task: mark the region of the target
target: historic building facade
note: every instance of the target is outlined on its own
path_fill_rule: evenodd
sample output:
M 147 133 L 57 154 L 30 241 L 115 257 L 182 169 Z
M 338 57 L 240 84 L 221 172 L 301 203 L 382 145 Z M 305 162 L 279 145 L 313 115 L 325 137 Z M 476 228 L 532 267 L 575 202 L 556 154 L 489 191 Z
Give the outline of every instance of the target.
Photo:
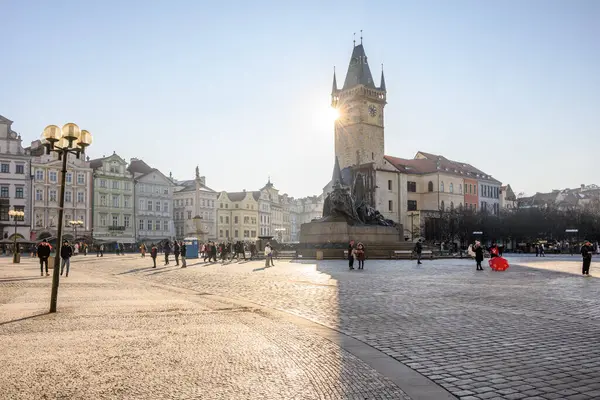
M 23 148 L 21 136 L 16 132 L 12 130 L 12 121 L 0 115 L 0 226 L 2 230 L 2 238 L 13 238 L 15 230 L 15 222 L 10 218 L 8 212 L 12 209 L 25 212 L 23 220 L 17 220 L 17 236 L 26 239 L 30 239 L 30 227 L 32 219 L 30 157 L 27 151 Z
M 93 170 L 94 181 L 93 214 L 93 238 L 99 241 L 125 243 L 135 243 L 136 239 L 134 226 L 135 222 L 135 213 L 134 206 L 135 198 L 133 174 L 127 170 L 127 162 L 115 153 L 112 155 L 90 161 L 90 166 Z
M 135 219 L 134 229 L 136 241 L 150 244 L 169 239 L 173 239 L 175 235 L 175 231 L 173 223 L 173 197 L 175 184 L 171 180 L 158 170 L 151 167 L 141 160 L 132 158 L 127 169 L 133 176 L 135 192 L 135 201 L 133 202 Z
M 217 199 L 218 206 L 217 213 L 217 222 L 218 230 L 217 234 L 218 240 L 246 241 L 255 240 L 258 236 L 259 200 L 260 196 L 260 192 L 252 191 L 254 192 L 241 191 L 243 192 L 220 192 Z
M 180 239 L 187 237 L 198 237 L 200 241 L 217 240 L 217 203 L 218 193 L 206 185 L 206 178 L 200 174 L 197 166 L 195 179 L 176 183 L 175 191 L 173 195 L 173 201 L 175 232 L 176 237 Z
M 31 167 L 33 179 L 32 197 L 33 207 L 33 217 L 32 236 L 38 238 L 53 237 L 57 235 L 60 194 L 62 161 L 58 157 L 57 153 L 46 154 L 45 148 L 38 139 L 30 146 L 30 152 L 32 156 Z M 92 229 L 92 186 L 93 178 L 90 163 L 82 158 L 78 159 L 73 155 L 69 155 L 67 162 L 67 172 L 65 176 L 65 190 L 63 224 L 64 222 L 63 237 L 73 240 L 75 235 L 75 229 L 69 225 L 70 221 L 81 221 L 82 225 L 77 227 L 77 239 L 91 237 Z

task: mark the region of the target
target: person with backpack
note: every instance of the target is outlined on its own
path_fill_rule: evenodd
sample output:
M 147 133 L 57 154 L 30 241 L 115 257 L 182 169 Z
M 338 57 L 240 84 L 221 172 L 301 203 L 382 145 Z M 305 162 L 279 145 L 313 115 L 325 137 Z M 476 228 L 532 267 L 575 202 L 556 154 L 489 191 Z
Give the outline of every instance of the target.
M 150 254 L 153 261 L 153 267 L 151 268 L 156 268 L 156 260 L 158 253 L 158 249 L 156 245 L 154 244 L 151 245 L 151 250 Z
M 64 240 L 60 252 L 61 262 L 60 275 L 62 276 L 66 265 L 66 277 L 70 276 L 69 275 L 70 265 L 70 259 L 73 254 L 73 248 L 72 248 L 67 240 Z

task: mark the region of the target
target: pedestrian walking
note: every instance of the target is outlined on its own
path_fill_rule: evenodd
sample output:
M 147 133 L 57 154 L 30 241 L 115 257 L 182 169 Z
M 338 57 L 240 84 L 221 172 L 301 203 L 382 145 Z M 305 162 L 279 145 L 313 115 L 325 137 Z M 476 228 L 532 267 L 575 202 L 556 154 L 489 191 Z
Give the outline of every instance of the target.
M 265 257 L 265 268 L 267 268 L 271 266 L 274 266 L 273 261 L 273 250 L 270 243 L 267 243 L 265 247 L 264 253 Z
M 103 257 L 103 254 L 105 249 L 104 244 L 100 244 L 100 257 Z
M 364 267 L 364 262 L 366 257 L 364 245 L 360 242 L 359 242 L 355 250 L 356 259 L 358 260 L 358 269 L 363 271 Z
M 540 257 L 545 257 L 545 248 L 543 242 L 541 245 L 540 243 L 539 254 L 540 252 Z
M 37 248 L 37 254 L 40 261 L 40 264 L 41 276 L 45 274 L 43 269 L 45 264 L 46 276 L 49 276 L 48 267 L 48 259 L 51 253 L 51 246 L 44 238 Z
M 182 241 L 180 245 L 181 258 L 182 262 L 182 268 L 186 268 L 187 267 L 186 260 L 186 252 L 187 248 L 185 242 Z
M 152 243 L 151 247 L 151 251 L 150 253 L 153 260 L 153 267 L 151 268 L 156 268 L 156 260 L 158 253 L 158 249 L 156 245 Z
M 174 243 L 173 250 L 174 248 L 174 254 L 176 265 L 177 266 L 179 266 L 180 247 L 179 243 L 176 240 Z
M 144 243 L 142 243 L 141 247 L 140 245 L 141 257 L 144 258 L 145 258 L 146 252 L 146 247 Z
M 592 254 L 594 250 L 592 244 L 588 241 L 586 241 L 582 246 L 580 252 L 582 256 L 583 260 L 582 272 L 583 276 L 590 277 L 589 272 L 591 264 L 592 256 Z
M 354 269 L 353 264 L 354 266 L 354 252 L 353 254 L 354 248 L 354 244 L 355 244 L 354 240 L 351 240 L 349 243 L 347 253 L 349 265 L 349 269 L 352 270 Z
M 421 259 L 423 246 L 422 245 L 421 239 L 419 239 L 416 243 L 414 249 L 415 250 L 413 250 L 417 257 L 417 265 L 418 265 L 422 264 Z
M 483 247 L 482 247 L 480 242 L 476 240 L 473 250 L 475 254 L 476 268 L 477 266 L 476 270 L 480 270 L 483 271 L 482 263 L 484 259 Z
M 169 265 L 169 257 L 171 249 L 170 247 L 170 243 L 168 241 L 164 246 L 165 266 L 168 265 Z
M 60 254 L 61 262 L 60 275 L 62 276 L 66 265 L 66 277 L 70 276 L 69 275 L 70 265 L 70 259 L 73 254 L 73 248 L 72 248 L 67 240 L 64 240 L 62 245 L 61 247 Z

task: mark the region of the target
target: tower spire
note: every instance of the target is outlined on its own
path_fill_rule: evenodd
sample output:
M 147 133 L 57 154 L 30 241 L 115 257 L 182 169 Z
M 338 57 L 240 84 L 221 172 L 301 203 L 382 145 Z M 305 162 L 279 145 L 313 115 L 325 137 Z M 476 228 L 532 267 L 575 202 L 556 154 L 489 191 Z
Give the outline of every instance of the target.
M 363 31 L 361 28 L 360 33 L 360 43 L 362 46 L 363 42 Z
M 383 91 L 386 91 L 386 87 L 385 82 L 384 75 L 383 62 L 381 65 L 382 68 L 381 73 L 380 87 L 378 88 Z
M 334 68 L 333 82 L 332 89 L 332 94 L 337 92 L 338 91 L 337 86 L 336 74 L 335 65 Z
M 356 34 L 354 31 L 353 36 L 353 46 L 356 47 Z

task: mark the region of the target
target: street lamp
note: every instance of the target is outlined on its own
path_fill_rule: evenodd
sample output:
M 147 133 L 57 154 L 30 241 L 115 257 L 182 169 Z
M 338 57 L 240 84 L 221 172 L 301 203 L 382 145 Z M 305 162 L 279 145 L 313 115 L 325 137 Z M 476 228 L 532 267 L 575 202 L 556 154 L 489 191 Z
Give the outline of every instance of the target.
M 74 240 L 72 241 L 76 242 L 77 240 L 77 227 L 79 226 L 83 226 L 84 222 L 80 220 L 72 220 L 67 223 L 74 229 Z
M 15 225 L 14 241 L 13 254 L 13 263 L 19 263 L 18 254 L 19 252 L 17 246 L 17 221 L 20 219 L 24 218 L 24 214 L 25 215 L 23 211 L 13 210 L 11 210 L 7 213 L 13 218 Z
M 50 312 L 56 312 L 58 288 L 59 282 L 60 248 L 62 241 L 64 209 L 64 200 L 67 166 L 67 159 L 69 154 L 74 154 L 78 160 L 85 151 L 86 147 L 92 143 L 92 136 L 87 130 L 81 130 L 75 123 L 67 123 L 61 128 L 55 125 L 50 125 L 45 128 L 42 134 L 42 142 L 46 149 L 46 154 L 53 152 L 58 153 L 58 159 L 62 160 L 61 181 L 58 222 L 57 229 L 57 248 L 54 263 L 50 308 Z

